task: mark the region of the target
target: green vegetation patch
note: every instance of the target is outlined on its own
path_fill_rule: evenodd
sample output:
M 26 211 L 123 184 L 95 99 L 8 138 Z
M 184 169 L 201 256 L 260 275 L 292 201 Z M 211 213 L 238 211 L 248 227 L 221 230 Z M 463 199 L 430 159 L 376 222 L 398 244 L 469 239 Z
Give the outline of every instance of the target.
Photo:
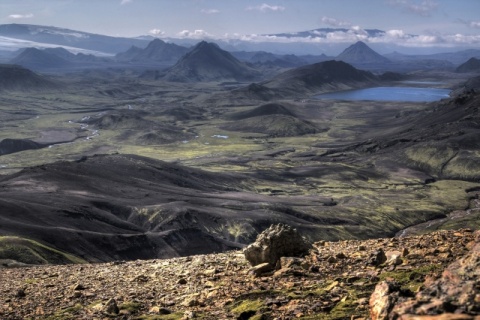
M 438 272 L 443 269 L 441 265 L 435 264 L 420 267 L 416 269 L 410 270 L 403 270 L 384 272 L 379 275 L 380 280 L 383 281 L 387 279 L 392 278 L 398 282 L 402 290 L 408 290 L 412 292 L 417 292 L 422 285 L 425 279 L 426 275 Z
M 258 300 L 244 300 L 234 305 L 234 308 L 230 311 L 235 314 L 239 315 L 243 313 L 251 313 L 249 312 L 255 313 L 261 309 L 264 305 L 264 304 L 261 300 L 257 299 Z
M 75 304 L 75 305 L 58 311 L 53 315 L 50 316 L 45 319 L 50 320 L 58 320 L 77 319 L 77 314 L 78 312 L 84 308 L 81 304 Z
M 0 259 L 11 259 L 22 263 L 31 264 L 61 264 L 82 263 L 86 263 L 86 261 L 73 255 L 55 249 L 32 240 L 18 237 L 9 236 L 0 237 Z
M 138 302 L 126 302 L 122 304 L 119 307 L 120 310 L 126 310 L 132 313 L 136 313 L 137 312 L 142 308 L 142 304 Z

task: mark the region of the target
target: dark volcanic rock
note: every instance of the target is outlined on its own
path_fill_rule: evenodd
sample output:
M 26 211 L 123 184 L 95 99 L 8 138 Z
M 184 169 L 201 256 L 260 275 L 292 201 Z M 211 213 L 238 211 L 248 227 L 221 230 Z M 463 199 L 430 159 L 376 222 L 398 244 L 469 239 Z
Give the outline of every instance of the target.
M 230 123 L 227 125 L 222 126 L 222 129 L 232 131 L 259 133 L 265 134 L 272 137 L 280 137 L 297 136 L 321 132 L 322 130 L 311 123 L 292 116 L 280 114 L 274 114 L 272 115 L 256 116 Z
M 0 155 L 4 155 L 8 154 L 22 151 L 26 150 L 37 149 L 44 147 L 44 145 L 38 143 L 28 139 L 5 139 L 0 142 Z
M 234 114 L 229 117 L 233 120 L 239 120 L 259 116 L 275 115 L 278 114 L 291 116 L 295 116 L 295 114 L 282 104 L 278 103 L 267 103 L 251 110 L 243 112 L 239 112 Z
M 280 224 L 278 225 L 273 225 L 258 235 L 256 241 L 244 249 L 245 258 L 254 266 L 264 263 L 269 263 L 272 267 L 275 266 L 281 257 L 297 257 L 307 255 L 312 246 L 294 229 L 285 225 Z
M 23 67 L 16 65 L 0 64 L 0 91 L 5 90 L 19 90 L 23 91 L 52 89 L 60 87 L 52 81 L 49 80 L 44 77 L 37 74 Z
M 469 60 L 457 67 L 456 72 L 460 73 L 464 73 L 480 71 L 480 59 L 474 58 L 469 59 Z
M 287 71 L 276 76 L 272 79 L 262 84 L 264 86 L 284 94 L 295 95 L 309 93 L 317 93 L 321 91 L 325 92 L 342 89 L 365 86 L 377 82 L 378 78 L 370 72 L 357 69 L 351 65 L 345 62 L 332 60 L 304 66 Z

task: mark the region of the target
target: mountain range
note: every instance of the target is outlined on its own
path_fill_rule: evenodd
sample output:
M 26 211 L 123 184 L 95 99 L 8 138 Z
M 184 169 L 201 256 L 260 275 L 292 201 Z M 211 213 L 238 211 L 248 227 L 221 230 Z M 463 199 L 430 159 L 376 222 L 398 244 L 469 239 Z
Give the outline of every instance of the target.
M 188 48 L 171 43 L 167 43 L 161 40 L 156 38 L 151 41 L 144 49 L 134 46 L 130 47 L 127 51 L 118 53 L 115 57 L 118 61 L 147 62 L 156 62 L 168 64 L 172 65 L 176 63 L 182 56 L 186 54 L 189 50 Z
M 150 36 L 133 38 L 115 37 L 95 34 L 63 28 L 35 25 L 21 24 L 6 24 L 0 26 L 0 51 L 15 48 L 35 47 L 44 48 L 62 46 L 75 53 L 81 52 L 87 54 L 92 53 L 98 55 L 112 55 L 129 50 L 132 46 L 143 49 L 155 38 Z M 305 55 L 322 55 L 335 56 L 346 48 L 344 43 L 329 44 L 301 41 L 307 39 L 325 39 L 329 33 L 348 33 L 349 29 L 341 28 L 321 28 L 307 31 L 262 35 L 270 39 L 279 38 L 290 40 L 285 42 L 265 42 L 259 41 L 229 40 L 215 39 L 216 43 L 229 52 L 246 51 L 250 52 L 259 51 L 270 52 L 282 55 L 286 54 Z M 373 43 L 375 50 L 380 52 L 407 51 L 411 57 L 419 54 L 412 48 L 399 47 L 394 45 L 383 46 L 378 43 Z M 194 39 L 172 38 L 165 38 L 164 41 L 189 48 L 199 42 Z M 385 36 L 386 32 L 378 29 L 363 30 L 369 38 L 374 39 Z M 465 62 L 470 57 L 453 63 L 458 64 Z M 476 53 L 471 56 L 480 56 L 479 50 L 475 49 Z M 292 38 L 298 38 L 299 42 L 291 41 Z M 436 49 L 435 53 L 447 51 Z M 445 59 L 440 57 L 431 57 L 437 59 Z M 320 61 L 309 61 L 311 63 Z

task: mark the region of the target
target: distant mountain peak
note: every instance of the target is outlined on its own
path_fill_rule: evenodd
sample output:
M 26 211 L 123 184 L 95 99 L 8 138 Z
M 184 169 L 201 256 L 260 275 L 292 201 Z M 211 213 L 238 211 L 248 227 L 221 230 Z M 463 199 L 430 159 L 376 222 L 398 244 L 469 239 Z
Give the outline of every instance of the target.
M 257 75 L 257 71 L 253 69 L 241 62 L 228 52 L 221 49 L 217 44 L 204 41 L 201 41 L 196 45 L 175 64 L 167 73 L 165 79 L 172 81 L 189 82 L 227 80 L 225 79 L 243 80 L 252 79 Z
M 140 61 L 149 62 L 168 63 L 172 65 L 180 59 L 188 50 L 188 48 L 171 43 L 168 43 L 158 38 L 156 38 L 150 41 L 145 49 L 142 49 L 134 46 L 130 47 L 127 51 L 117 54 L 116 58 L 121 61 Z
M 372 49 L 365 43 L 361 41 L 359 41 L 345 49 L 343 52 L 336 57 L 336 60 L 344 61 L 345 62 L 355 64 L 379 64 L 390 63 L 391 61 L 385 57 L 381 55 Z
M 27 48 L 16 57 L 10 61 L 11 63 L 23 66 L 28 68 L 37 69 L 62 68 L 67 66 L 71 64 L 70 62 L 59 56 L 54 53 L 53 54 L 54 50 L 47 51 L 34 48 Z
M 477 72 L 480 70 L 480 59 L 478 59 L 474 57 L 473 57 L 469 59 L 469 60 L 457 67 L 456 72 L 460 73 Z

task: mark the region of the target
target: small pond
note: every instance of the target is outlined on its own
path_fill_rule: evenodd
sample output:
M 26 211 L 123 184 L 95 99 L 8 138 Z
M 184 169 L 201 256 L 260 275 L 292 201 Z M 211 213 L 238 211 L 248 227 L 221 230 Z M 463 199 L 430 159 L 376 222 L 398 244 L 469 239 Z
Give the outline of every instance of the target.
M 374 87 L 370 88 L 342 91 L 317 95 L 313 98 L 322 99 L 347 100 L 357 101 L 362 100 L 385 101 L 427 102 L 437 101 L 449 97 L 450 89 L 429 88 L 409 87 Z

